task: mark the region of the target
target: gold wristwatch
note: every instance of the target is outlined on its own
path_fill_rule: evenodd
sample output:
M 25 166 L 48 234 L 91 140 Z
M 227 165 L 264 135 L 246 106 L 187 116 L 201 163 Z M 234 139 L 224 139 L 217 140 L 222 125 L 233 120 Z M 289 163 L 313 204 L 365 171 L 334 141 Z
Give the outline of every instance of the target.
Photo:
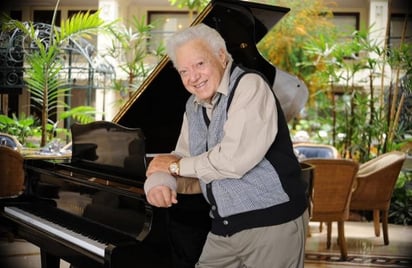
M 172 175 L 177 176 L 179 176 L 180 172 L 179 161 L 175 161 L 177 162 L 172 162 L 169 166 L 169 171 Z

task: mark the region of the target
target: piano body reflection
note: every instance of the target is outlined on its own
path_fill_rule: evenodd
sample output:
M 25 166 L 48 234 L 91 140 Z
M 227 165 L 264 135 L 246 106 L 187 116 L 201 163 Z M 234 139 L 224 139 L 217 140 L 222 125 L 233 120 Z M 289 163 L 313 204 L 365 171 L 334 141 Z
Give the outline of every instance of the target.
M 42 267 L 59 267 L 59 260 L 63 259 L 77 267 L 137 267 L 164 268 L 171 267 L 171 257 L 165 223 L 166 219 L 165 209 L 157 209 L 146 203 L 143 188 L 147 154 L 168 153 L 173 150 L 178 137 L 186 101 L 189 96 L 171 62 L 165 57 L 111 122 L 96 122 L 86 126 L 72 125 L 72 160 L 65 161 L 27 160 L 25 168 L 27 174 L 25 193 L 17 199 L 2 201 L 2 218 L 8 221 L 19 236 L 40 247 Z M 197 17 L 193 24 L 204 23 L 218 30 L 226 41 L 228 49 L 235 61 L 247 67 L 259 70 L 271 81 L 275 80 L 276 68 L 262 58 L 255 45 L 290 9 L 245 1 L 217 0 L 211 2 Z M 201 214 L 208 219 L 208 207 L 197 199 L 191 200 L 192 196 L 178 196 L 180 200 L 185 199 L 194 206 L 205 207 Z M 196 215 L 182 208 L 177 214 L 184 221 L 198 224 Z

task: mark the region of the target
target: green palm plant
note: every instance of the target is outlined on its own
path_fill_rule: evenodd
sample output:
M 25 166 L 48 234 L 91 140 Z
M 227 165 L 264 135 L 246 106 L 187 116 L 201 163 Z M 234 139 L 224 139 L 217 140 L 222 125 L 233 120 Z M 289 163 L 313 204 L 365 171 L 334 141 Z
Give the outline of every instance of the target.
M 32 147 L 30 143 L 27 142 L 27 138 L 37 134 L 40 129 L 34 125 L 36 125 L 36 119 L 32 116 L 26 116 L 24 113 L 17 117 L 17 116 L 13 114 L 12 117 L 6 115 L 0 114 L 0 132 L 6 133 L 15 136 L 22 145 L 26 147 Z
M 89 12 L 76 14 L 62 23 L 60 27 L 55 27 L 55 22 L 56 14 L 60 1 L 58 0 L 56 4 L 55 11 L 52 20 L 50 34 L 47 38 L 42 37 L 32 22 L 22 22 L 15 20 L 10 20 L 6 25 L 12 29 L 17 28 L 22 31 L 25 39 L 25 43 L 30 44 L 31 49 L 26 50 L 26 62 L 28 67 L 25 72 L 25 80 L 33 102 L 41 111 L 41 139 L 40 146 L 44 146 L 47 142 L 48 138 L 48 125 L 50 122 L 49 118 L 60 109 L 69 110 L 68 106 L 64 101 L 64 97 L 69 94 L 69 88 L 66 83 L 60 76 L 61 71 L 64 66 L 64 62 L 63 53 L 69 42 L 75 42 L 81 38 L 88 38 L 99 31 L 109 29 L 111 24 L 106 22 L 99 17 L 99 12 L 91 13 Z
M 117 27 L 113 27 L 111 33 L 114 37 L 112 41 L 112 45 L 108 50 L 108 55 L 119 60 L 121 62 L 117 67 L 126 75 L 127 79 L 126 84 L 120 79 L 114 82 L 114 89 L 120 91 L 128 99 L 139 86 L 142 79 L 146 78 L 150 72 L 150 68 L 144 65 L 144 60 L 150 53 L 159 58 L 164 54 L 164 49 L 162 44 L 157 47 L 155 51 L 148 52 L 147 45 L 150 38 L 150 32 L 154 27 L 154 25 L 146 23 L 146 17 L 142 16 L 140 19 L 134 15 L 131 26 L 127 27 L 123 24 L 118 24 Z M 123 104 L 124 100 L 120 100 L 121 104 Z

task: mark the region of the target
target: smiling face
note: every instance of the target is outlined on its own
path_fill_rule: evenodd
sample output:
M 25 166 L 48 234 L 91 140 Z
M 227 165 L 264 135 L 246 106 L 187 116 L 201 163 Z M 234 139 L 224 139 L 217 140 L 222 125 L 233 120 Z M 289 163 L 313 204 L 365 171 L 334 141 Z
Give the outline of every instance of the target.
M 175 65 L 185 87 L 189 92 L 195 95 L 198 99 L 210 102 L 216 92 L 224 73 L 227 60 L 227 56 L 223 50 L 219 51 L 218 56 L 214 53 L 209 45 L 199 38 L 188 42 L 180 46 L 176 50 L 176 58 Z

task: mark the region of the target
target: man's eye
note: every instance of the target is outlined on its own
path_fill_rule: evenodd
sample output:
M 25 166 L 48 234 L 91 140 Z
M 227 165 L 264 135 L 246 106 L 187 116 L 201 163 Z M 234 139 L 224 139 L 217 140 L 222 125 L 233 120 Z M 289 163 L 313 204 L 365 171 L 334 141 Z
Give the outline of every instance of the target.
M 178 72 L 180 75 L 180 76 L 184 76 L 187 72 L 184 70 L 182 70 Z

